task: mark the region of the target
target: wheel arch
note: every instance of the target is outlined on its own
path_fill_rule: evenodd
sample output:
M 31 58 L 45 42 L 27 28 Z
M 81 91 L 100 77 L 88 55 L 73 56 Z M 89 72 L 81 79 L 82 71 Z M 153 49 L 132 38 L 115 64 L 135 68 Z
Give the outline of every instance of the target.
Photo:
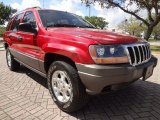
M 72 66 L 77 70 L 75 63 L 72 59 L 66 56 L 54 53 L 46 53 L 44 59 L 44 68 L 46 72 L 47 73 L 51 64 L 55 61 L 63 61 L 71 65 Z
M 5 41 L 4 46 L 4 47 L 6 50 L 9 46 Z

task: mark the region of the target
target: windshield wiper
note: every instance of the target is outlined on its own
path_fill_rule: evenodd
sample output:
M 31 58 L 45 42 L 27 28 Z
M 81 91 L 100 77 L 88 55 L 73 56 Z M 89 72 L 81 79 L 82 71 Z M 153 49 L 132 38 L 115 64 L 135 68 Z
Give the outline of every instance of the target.
M 45 26 L 47 27 L 78 27 L 76 25 L 66 24 L 51 24 L 49 25 Z
M 91 28 L 95 29 L 95 27 L 91 26 L 84 26 L 84 28 Z
M 76 27 L 83 28 L 90 28 L 97 29 L 95 27 L 91 26 L 78 26 Z
M 47 28 L 50 27 L 71 27 L 84 28 L 91 28 L 95 29 L 95 27 L 91 26 L 78 26 L 70 24 L 51 24 L 46 26 Z

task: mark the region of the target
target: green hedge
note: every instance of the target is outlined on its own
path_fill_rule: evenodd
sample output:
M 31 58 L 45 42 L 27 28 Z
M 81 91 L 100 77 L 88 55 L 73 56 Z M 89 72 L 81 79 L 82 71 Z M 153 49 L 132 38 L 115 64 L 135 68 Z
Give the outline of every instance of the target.
M 151 45 L 151 50 L 156 52 L 160 52 L 160 46 L 157 46 Z
M 0 27 L 0 37 L 2 37 L 4 32 L 5 32 L 6 27 L 5 29 L 5 27 Z

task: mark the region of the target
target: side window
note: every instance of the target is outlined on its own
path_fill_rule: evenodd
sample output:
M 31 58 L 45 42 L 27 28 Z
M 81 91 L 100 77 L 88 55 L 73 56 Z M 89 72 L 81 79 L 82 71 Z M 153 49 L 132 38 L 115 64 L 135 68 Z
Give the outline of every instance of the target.
M 9 31 L 13 18 L 9 20 L 6 28 L 6 31 Z
M 11 27 L 11 31 L 17 32 L 18 31 L 18 27 L 20 23 L 20 21 L 22 17 L 23 14 L 22 13 L 18 15 L 17 15 L 14 20 Z
M 27 23 L 32 24 L 30 25 L 34 28 L 36 28 L 36 20 L 34 15 L 33 12 L 29 11 L 30 12 L 26 12 L 22 21 L 23 23 Z

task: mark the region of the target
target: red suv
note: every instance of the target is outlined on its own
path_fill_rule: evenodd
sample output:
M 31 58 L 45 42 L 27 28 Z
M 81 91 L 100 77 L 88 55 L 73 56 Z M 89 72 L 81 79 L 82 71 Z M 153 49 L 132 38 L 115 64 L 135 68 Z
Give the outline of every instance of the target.
M 30 8 L 16 14 L 9 22 L 4 36 L 7 64 L 10 70 L 15 71 L 19 69 L 21 64 L 25 66 L 46 78 L 47 78 L 49 91 L 54 101 L 61 110 L 68 112 L 72 112 L 77 110 L 84 106 L 88 102 L 89 94 L 93 95 L 112 90 L 117 90 L 123 86 L 125 86 L 141 78 L 145 80 L 153 74 L 153 70 L 157 63 L 157 59 L 153 56 L 151 54 L 149 43 L 142 39 L 131 36 L 109 32 L 104 30 L 98 30 L 91 24 L 82 18 L 74 14 L 66 12 L 60 11 L 36 8 Z

